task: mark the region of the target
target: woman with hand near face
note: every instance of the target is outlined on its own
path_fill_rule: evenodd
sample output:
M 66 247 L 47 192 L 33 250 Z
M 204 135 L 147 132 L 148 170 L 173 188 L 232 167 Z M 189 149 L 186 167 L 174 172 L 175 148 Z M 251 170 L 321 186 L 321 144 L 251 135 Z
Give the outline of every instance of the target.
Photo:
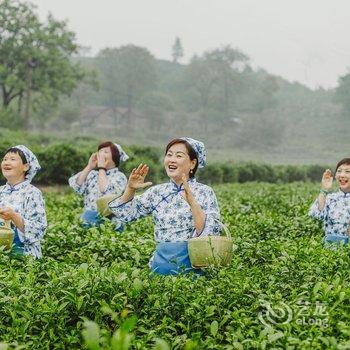
M 14 251 L 20 254 L 31 255 L 37 258 L 41 258 L 41 241 L 44 235 L 47 225 L 46 219 L 45 206 L 41 191 L 35 187 L 31 185 L 31 181 L 40 169 L 39 163 L 35 155 L 26 147 L 22 145 L 18 145 L 7 150 L 1 162 L 1 170 L 4 177 L 7 181 L 6 185 L 0 187 L 0 218 L 4 220 L 11 220 L 11 225 L 14 232 Z
M 164 166 L 170 182 L 151 187 L 139 196 L 135 196 L 137 190 L 150 186 L 151 182 L 145 182 L 145 178 L 149 170 L 148 166 L 142 164 L 137 168 L 133 169 L 129 178 L 125 191 L 121 197 L 111 202 L 109 206 L 112 211 L 124 224 L 151 214 L 154 220 L 155 226 L 154 234 L 157 246 L 149 264 L 153 272 L 161 274 L 175 274 L 192 271 L 188 253 L 188 240 L 193 237 L 209 235 L 218 235 L 220 231 L 220 215 L 217 200 L 214 192 L 209 186 L 196 182 L 195 175 L 198 167 L 202 168 L 205 164 L 205 149 L 203 143 L 187 137 L 173 140 L 167 145 L 164 160 Z
M 124 162 L 129 158 L 120 145 L 109 142 L 103 142 L 98 147 L 98 151 L 90 156 L 88 163 L 84 169 L 69 179 L 69 185 L 79 194 L 84 195 L 84 212 L 82 216 L 82 220 L 87 227 L 98 223 L 100 219 L 97 210 L 97 206 L 96 202 L 99 198 L 108 194 L 113 194 L 119 197 L 123 192 L 127 182 L 126 176 L 118 170 L 119 162 Z M 112 218 L 118 230 L 122 230 L 120 223 Z
M 318 219 L 324 221 L 325 237 L 325 243 L 341 243 L 348 244 L 349 238 L 348 234 L 350 219 L 350 158 L 345 158 L 338 163 L 336 167 L 335 176 L 338 186 L 338 191 L 332 193 L 333 177 L 331 170 L 327 169 L 324 173 L 322 178 L 320 194 L 313 204 L 309 211 L 309 215 Z

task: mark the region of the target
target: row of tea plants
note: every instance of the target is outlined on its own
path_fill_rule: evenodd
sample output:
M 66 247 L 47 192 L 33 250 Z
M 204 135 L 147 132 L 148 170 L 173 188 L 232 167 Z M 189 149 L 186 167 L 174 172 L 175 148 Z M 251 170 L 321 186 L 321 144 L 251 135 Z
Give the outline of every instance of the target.
M 308 209 L 317 193 L 317 185 L 299 183 L 284 185 L 250 183 L 246 184 L 222 185 L 215 187 L 222 213 L 222 219 L 228 226 L 237 247 L 230 268 L 210 268 L 203 277 L 188 276 L 170 277 L 150 275 L 147 264 L 154 248 L 152 219 L 147 218 L 127 226 L 122 234 L 115 233 L 109 223 L 85 231 L 78 222 L 82 204 L 81 199 L 70 193 L 45 193 L 49 224 L 43 247 L 44 257 L 39 261 L 11 256 L 3 252 L 0 256 L 0 349 L 168 349 L 350 349 L 350 259 L 348 249 L 328 250 L 323 247 L 321 225 L 307 216 Z

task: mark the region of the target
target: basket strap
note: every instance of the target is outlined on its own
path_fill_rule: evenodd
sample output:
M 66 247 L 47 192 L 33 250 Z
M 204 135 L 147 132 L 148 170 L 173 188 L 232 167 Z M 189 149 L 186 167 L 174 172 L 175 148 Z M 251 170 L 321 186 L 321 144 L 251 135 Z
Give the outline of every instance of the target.
M 232 238 L 231 235 L 231 234 L 226 224 L 222 223 L 220 220 L 214 219 L 214 221 L 220 224 L 220 225 L 223 229 L 225 233 L 228 238 Z

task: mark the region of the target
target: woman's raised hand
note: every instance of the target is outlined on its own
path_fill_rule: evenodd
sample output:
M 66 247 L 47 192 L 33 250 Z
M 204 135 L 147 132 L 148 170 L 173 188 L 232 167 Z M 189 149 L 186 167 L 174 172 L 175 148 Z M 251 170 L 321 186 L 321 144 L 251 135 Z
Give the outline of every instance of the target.
M 142 189 L 152 185 L 152 182 L 144 182 L 149 170 L 149 167 L 145 164 L 141 163 L 138 167 L 133 169 L 129 177 L 129 178 L 127 186 L 128 187 L 133 190 Z
M 330 169 L 327 169 L 323 174 L 321 183 L 322 189 L 327 190 L 331 190 L 333 182 L 333 178 L 332 173 Z
M 106 168 L 107 166 L 107 162 L 108 164 L 106 157 L 104 153 L 100 152 L 98 152 L 97 155 L 97 166 L 99 167 Z
M 90 170 L 94 169 L 97 165 L 98 158 L 97 157 L 97 153 L 93 153 L 90 157 L 88 162 L 88 166 Z
M 182 178 L 184 190 L 181 194 L 186 201 L 187 201 L 189 205 L 192 205 L 195 201 L 194 195 L 193 194 L 191 190 L 186 177 L 184 173 L 182 176 Z

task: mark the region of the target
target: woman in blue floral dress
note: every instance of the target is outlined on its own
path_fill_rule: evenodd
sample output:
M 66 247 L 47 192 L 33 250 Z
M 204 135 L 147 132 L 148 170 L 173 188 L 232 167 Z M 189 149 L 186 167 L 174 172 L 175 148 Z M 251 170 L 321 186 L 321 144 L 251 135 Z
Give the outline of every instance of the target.
M 69 179 L 69 185 L 79 194 L 84 196 L 84 212 L 81 217 L 86 227 L 97 224 L 100 220 L 97 210 L 97 206 L 96 202 L 99 198 L 108 194 L 113 194 L 119 197 L 123 192 L 127 182 L 126 176 L 118 170 L 119 162 L 124 162 L 129 158 L 120 145 L 108 141 L 100 144 L 98 147 L 98 152 L 92 154 L 85 168 L 80 172 L 76 174 Z M 111 217 L 118 230 L 122 229 L 120 222 Z
M 149 264 L 152 271 L 161 274 L 175 274 L 192 271 L 188 253 L 188 240 L 192 237 L 211 235 L 218 235 L 220 231 L 220 213 L 216 197 L 212 188 L 196 181 L 195 174 L 198 168 L 204 167 L 206 159 L 204 144 L 191 138 L 187 137 L 173 140 L 167 145 L 164 160 L 164 166 L 170 182 L 151 187 L 139 196 L 135 196 L 136 191 L 150 186 L 151 182 L 145 182 L 145 178 L 149 170 L 148 165 L 140 164 L 138 168 L 133 169 L 129 178 L 125 191 L 122 196 L 111 202 L 108 206 L 120 221 L 127 223 L 148 215 L 152 215 L 155 223 L 154 235 L 157 245 Z
M 311 216 L 324 221 L 325 239 L 326 244 L 333 243 L 339 243 L 348 244 L 349 239 L 350 207 L 350 158 L 344 158 L 336 165 L 335 178 L 339 187 L 337 192 L 332 192 L 333 176 L 331 170 L 327 169 L 324 173 L 322 178 L 320 194 L 311 207 L 309 213 Z
M 31 255 L 37 258 L 41 258 L 41 244 L 47 225 L 44 200 L 41 191 L 30 184 L 40 167 L 39 162 L 34 154 L 26 147 L 22 145 L 18 145 L 6 151 L 1 163 L 1 167 L 2 173 L 7 182 L 4 186 L 0 187 L 0 217 L 5 220 L 11 220 L 11 225 L 15 233 L 13 250 L 20 254 Z

